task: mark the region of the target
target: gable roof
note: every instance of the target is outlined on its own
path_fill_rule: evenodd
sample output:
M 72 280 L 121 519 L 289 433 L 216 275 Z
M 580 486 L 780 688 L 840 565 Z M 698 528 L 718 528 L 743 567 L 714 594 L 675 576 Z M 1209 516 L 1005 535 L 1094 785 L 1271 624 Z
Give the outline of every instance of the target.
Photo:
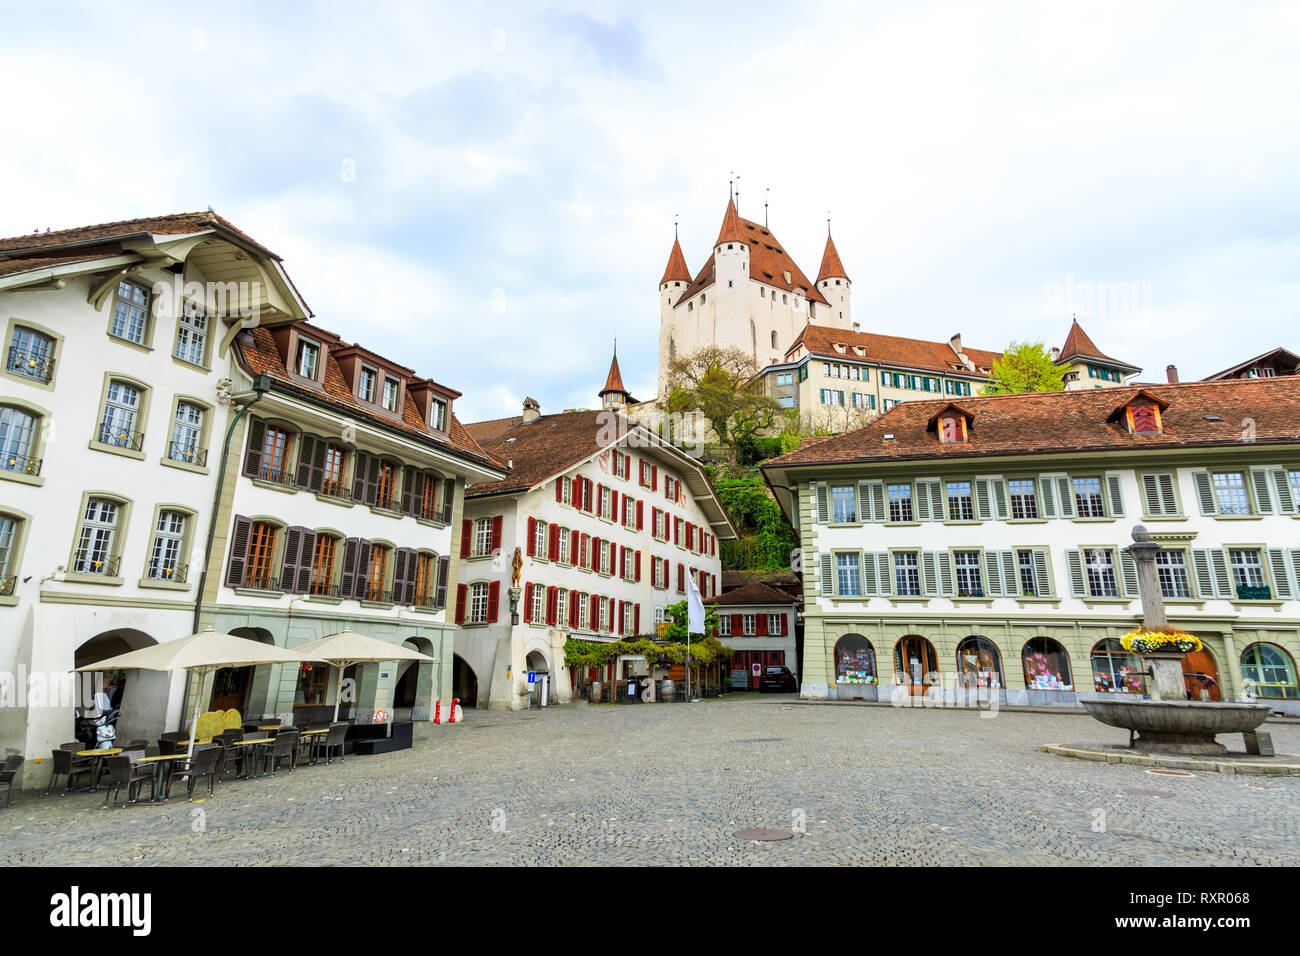
M 505 466 L 485 451 L 452 414 L 446 436 L 437 433 L 426 424 L 409 388 L 403 390 L 403 406 L 400 417 L 391 416 L 361 405 L 353 394 L 330 348 L 322 349 L 325 363 L 323 389 L 313 388 L 295 379 L 286 368 L 270 330 L 258 327 L 241 332 L 235 339 L 235 353 L 243 367 L 252 375 L 269 374 L 282 390 L 324 402 L 351 415 L 442 447 L 496 469 L 506 471 Z M 325 337 L 337 337 L 302 321 L 298 326 L 313 332 L 325 332 Z
M 949 343 L 852 331 L 808 323 L 786 352 L 787 358 L 802 345 L 813 356 L 835 359 L 867 361 L 952 375 L 987 377 L 987 372 L 979 372 L 980 368 L 991 368 L 1002 353 L 963 347 L 963 351 L 977 367 L 973 372 L 963 364 Z M 837 343 L 848 346 L 843 354 L 834 348 Z M 865 354 L 859 356 L 851 350 L 855 346 L 862 348 Z
M 1233 377 L 1237 374 L 1267 359 L 1276 359 L 1281 365 L 1290 367 L 1294 372 L 1300 365 L 1300 355 L 1285 348 L 1278 347 L 1246 361 L 1233 366 L 1207 377 L 1203 381 L 1214 381 Z
M 1101 352 L 1075 319 L 1072 324 L 1056 364 L 1065 364 L 1076 358 L 1100 360 L 1120 368 L 1140 372 L 1141 368 L 1109 356 Z
M 788 593 L 780 590 L 760 581 L 755 581 L 730 591 L 704 599 L 704 605 L 736 606 L 747 605 L 794 605 L 799 602 Z
M 801 448 L 762 465 L 764 473 L 795 466 L 1056 453 L 1300 443 L 1300 377 L 1266 379 L 1021 394 L 962 399 L 974 422 L 967 443 L 942 445 L 928 426 L 935 413 L 949 403 L 944 400 L 903 402 L 863 428 Z M 1162 433 L 1131 434 L 1112 413 L 1139 396 L 1163 402 Z M 1255 420 L 1254 436 L 1243 436 L 1242 421 Z
M 847 280 L 847 275 L 831 236 L 828 231 L 827 240 L 818 276 L 817 282 L 830 277 L 841 277 Z
M 0 239 L 0 254 L 7 256 L 22 255 L 50 247 L 82 243 L 100 242 L 144 235 L 183 235 L 215 229 L 232 234 L 272 258 L 280 260 L 279 256 L 258 243 L 223 217 L 212 211 L 173 214 L 77 227 Z

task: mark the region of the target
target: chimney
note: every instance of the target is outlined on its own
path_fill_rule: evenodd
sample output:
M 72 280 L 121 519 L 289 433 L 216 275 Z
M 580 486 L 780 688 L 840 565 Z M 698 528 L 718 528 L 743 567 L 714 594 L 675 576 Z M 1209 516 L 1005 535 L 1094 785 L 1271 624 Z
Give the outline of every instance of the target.
M 536 399 L 528 397 L 523 401 L 522 418 L 522 424 L 529 424 L 537 421 L 540 417 L 540 406 Z
M 962 342 L 960 333 L 956 333 L 951 336 L 949 342 L 950 346 L 955 353 L 959 356 L 962 354 Z
M 1177 367 L 1171 363 L 1166 370 L 1168 384 L 1179 384 L 1179 377 Z
M 1060 357 L 1060 349 L 1057 347 L 1052 347 L 1050 350 L 1050 358 L 1053 363 L 1059 362 Z
M 860 332 L 860 322 L 853 322 L 852 325 L 854 332 Z

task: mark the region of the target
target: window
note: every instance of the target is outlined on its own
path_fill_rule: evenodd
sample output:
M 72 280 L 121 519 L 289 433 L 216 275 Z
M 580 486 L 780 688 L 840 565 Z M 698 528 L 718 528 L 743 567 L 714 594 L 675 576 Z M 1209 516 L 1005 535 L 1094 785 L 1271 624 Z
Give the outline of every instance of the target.
M 985 637 L 971 636 L 962 640 L 957 648 L 957 659 L 960 684 L 964 687 L 998 689 L 1004 686 L 999 654 L 995 645 Z
M 489 517 L 478 518 L 475 524 L 472 556 L 490 555 L 493 533 L 493 519 Z M 545 553 L 544 549 L 541 553 Z
M 860 634 L 847 634 L 840 638 L 834 648 L 836 684 L 876 684 L 877 678 L 874 650 L 870 642 Z
M 268 425 L 265 429 L 261 451 L 260 466 L 257 477 L 262 480 L 281 484 L 289 482 L 288 459 L 290 444 L 290 435 L 282 429 Z
M 398 407 L 398 402 L 400 391 L 400 382 L 390 377 L 385 376 L 383 387 L 383 407 L 389 411 L 396 412 Z
M 768 631 L 769 635 L 780 635 L 784 633 L 783 615 L 779 614 L 768 614 Z
M 178 401 L 174 418 L 172 435 L 168 448 L 168 459 L 203 466 L 206 461 L 206 450 L 200 447 L 204 417 L 204 408 L 193 403 L 184 401 Z
M 557 561 L 561 564 L 570 564 L 570 541 L 571 535 L 569 530 L 564 528 L 558 528 L 558 542 Z
M 1184 553 L 1179 551 L 1162 550 L 1156 553 L 1155 564 L 1164 598 L 1192 598 L 1189 576 Z
M 394 509 L 394 498 L 397 474 L 397 467 L 390 461 L 381 459 L 378 469 L 378 479 L 374 507 L 382 509 Z
M 1282 648 L 1272 644 L 1258 643 L 1248 646 L 1243 653 L 1241 661 L 1243 679 L 1247 682 L 1246 695 L 1267 699 L 1300 699 L 1300 689 L 1297 685 L 1296 673 L 1292 659 Z
M 1094 518 L 1105 517 L 1105 508 L 1102 494 L 1101 481 L 1100 477 L 1075 477 L 1073 481 L 1073 485 L 1077 516 L 1081 518 Z
M 2 406 L 0 410 L 0 470 L 34 475 L 39 473 L 41 463 L 33 455 L 37 432 L 37 417 L 27 412 L 10 406 Z
M 919 558 L 917 552 L 895 552 L 893 556 L 895 575 L 895 592 L 901 596 L 921 596 L 921 587 L 919 569 Z
M 948 516 L 950 520 L 959 521 L 969 521 L 975 518 L 971 485 L 969 481 L 947 482 Z
M 105 499 L 91 498 L 88 502 L 79 532 L 77 548 L 72 569 L 77 573 L 115 576 L 117 572 L 117 561 L 114 555 L 114 545 L 121 507 L 116 503 Z
M 1257 549 L 1229 549 L 1231 567 L 1238 598 L 1245 600 L 1254 599 L 1268 599 L 1270 595 L 1264 574 L 1261 555 Z
M 546 589 L 542 586 L 534 583 L 531 587 L 531 609 L 528 617 L 531 623 L 540 625 L 545 623 L 545 611 L 544 602 L 546 593 Z
M 250 526 L 243 587 L 265 590 L 275 590 L 279 588 L 272 572 L 278 526 L 266 522 L 253 522 Z
M 889 521 L 894 522 L 910 522 L 914 520 L 912 496 L 912 485 L 908 484 L 892 484 L 888 486 L 889 510 Z
M 376 545 L 372 547 L 370 565 L 367 571 L 364 599 L 373 602 L 387 602 L 390 596 L 384 591 L 384 587 L 388 564 L 389 548 Z
M 957 593 L 957 597 L 983 597 L 980 555 L 979 551 L 953 551 Z
M 50 382 L 53 375 L 55 342 L 53 338 L 31 329 L 21 326 L 15 326 L 9 347 L 6 368 L 12 373 L 46 383 Z
M 1026 688 L 1033 690 L 1052 690 L 1069 691 L 1073 690 L 1068 652 L 1054 639 L 1040 637 L 1029 640 L 1022 651 L 1022 659 Z
M 564 588 L 557 589 L 556 604 L 556 624 L 562 627 L 567 626 L 568 620 L 568 590 Z
M 377 374 L 375 370 L 366 367 L 362 367 L 359 378 L 358 395 L 361 400 L 372 403 L 374 403 Z
M 346 457 L 345 449 L 337 445 L 327 445 L 323 467 L 321 493 L 327 496 L 336 497 L 347 497 L 344 481 L 344 473 Z
M 860 596 L 862 592 L 860 556 L 857 552 L 851 553 L 839 553 L 835 554 L 836 568 L 836 594 L 846 596 Z
M 470 586 L 470 602 L 468 622 L 478 624 L 487 623 L 488 611 L 489 584 L 481 582 Z M 539 587 L 534 591 L 542 591 Z
M 836 486 L 831 488 L 833 523 L 853 523 L 857 521 L 857 498 L 855 486 Z
M 883 401 L 883 410 L 888 411 L 900 404 L 900 400 L 886 398 Z
M 1020 520 L 1039 518 L 1035 486 L 1036 482 L 1032 479 L 1017 479 L 1008 482 L 1012 518 Z
M 1108 549 L 1083 549 L 1089 594 L 1093 597 L 1119 597 L 1113 555 Z
M 548 557 L 547 540 L 549 524 L 538 519 L 534 524 L 533 545 L 531 553 L 535 557 L 544 559 Z M 489 538 L 490 536 L 490 526 L 489 528 Z
M 634 605 L 631 601 L 622 604 L 622 626 L 620 633 L 627 635 L 633 635 L 635 632 L 634 615 Z
M 0 515 L 0 596 L 13 594 L 16 585 L 17 545 L 18 519 L 7 515 Z
M 437 399 L 431 399 L 431 417 L 430 424 L 433 429 L 437 431 L 446 431 L 447 402 Z
M 195 306 L 187 304 L 178 321 L 177 336 L 174 354 L 176 358 L 197 366 L 204 366 L 206 362 L 206 351 L 209 322 L 208 316 Z
M 313 548 L 311 574 L 309 582 L 309 594 L 330 596 L 334 594 L 333 582 L 335 561 L 337 552 L 337 538 L 326 534 L 317 534 Z
M 589 625 L 588 615 L 590 602 L 590 595 L 585 592 L 580 592 L 577 598 L 578 603 L 577 608 L 577 627 L 580 629 L 588 629 Z
M 1094 691 L 1101 693 L 1122 693 L 1145 694 L 1146 689 L 1142 666 L 1137 656 L 1124 650 L 1119 640 L 1109 638 L 1101 641 L 1093 648 L 1091 659 L 1094 681 Z
M 779 386 L 789 386 L 793 384 L 791 373 L 779 373 L 776 377 L 776 384 Z
M 1289 473 L 1289 481 L 1291 488 L 1292 501 L 1295 503 L 1295 507 L 1300 511 L 1300 470 L 1291 470 Z
M 297 371 L 300 376 L 314 381 L 318 379 L 320 359 L 320 346 L 313 342 L 298 338 Z
M 1038 594 L 1035 570 L 1034 551 L 1025 549 L 1017 551 L 1017 563 L 1021 594 L 1025 596 L 1047 596 Z
M 123 382 L 114 380 L 109 384 L 98 437 L 100 443 L 139 451 L 143 435 L 136 434 L 137 417 L 140 410 L 141 390 Z
M 731 615 L 725 614 L 718 617 L 718 635 L 724 637 L 731 636 Z M 661 609 L 656 609 L 657 616 Z
M 598 515 L 602 518 L 612 520 L 611 509 L 611 489 L 607 488 L 602 488 L 600 492 L 598 508 Z
M 179 558 L 182 550 L 186 525 L 186 515 L 180 512 L 164 510 L 160 511 L 152 545 L 147 573 L 149 579 L 154 580 L 184 582 L 187 568 L 179 565 Z
M 1216 473 L 1212 475 L 1213 488 L 1220 515 L 1251 515 L 1251 508 L 1246 488 L 1244 473 L 1239 472 L 1232 473 Z
M 119 281 L 114 303 L 112 323 L 110 329 L 111 335 L 139 345 L 145 345 L 148 331 L 150 303 L 150 293 L 146 286 L 124 279 Z

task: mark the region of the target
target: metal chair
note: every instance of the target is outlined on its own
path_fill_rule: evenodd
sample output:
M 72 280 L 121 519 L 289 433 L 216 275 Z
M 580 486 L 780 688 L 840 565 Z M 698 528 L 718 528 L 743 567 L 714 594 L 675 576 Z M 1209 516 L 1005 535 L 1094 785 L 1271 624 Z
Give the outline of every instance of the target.
M 297 729 L 287 729 L 280 732 L 268 749 L 263 752 L 264 769 L 268 765 L 273 777 L 282 759 L 289 759 L 290 773 L 296 768 L 299 735 Z
M 331 723 L 328 734 L 318 735 L 313 739 L 312 763 L 316 763 L 319 759 L 321 752 L 324 752 L 327 765 L 331 762 L 333 753 L 336 749 L 340 760 L 344 759 L 343 750 L 349 725 L 345 723 Z
M 73 779 L 79 775 L 94 774 L 95 769 L 92 758 L 79 756 L 66 744 L 52 752 L 53 768 L 49 782 L 47 786 L 46 795 L 51 793 L 57 778 L 61 774 L 66 776 L 65 787 L 60 796 L 71 791 Z M 79 749 L 83 749 L 83 745 L 78 742 L 74 745 Z
M 120 787 L 126 783 L 128 790 L 128 803 L 136 803 L 140 784 L 154 781 L 154 771 L 147 766 L 138 764 L 131 754 L 125 753 L 104 758 L 103 762 L 109 779 L 106 787 L 104 809 L 108 808 L 111 798 L 115 801 L 120 794 Z
M 5 807 L 9 806 L 15 776 L 25 761 L 25 757 L 21 755 L 11 755 L 5 758 L 3 765 L 0 765 L 0 785 L 4 785 L 6 794 Z

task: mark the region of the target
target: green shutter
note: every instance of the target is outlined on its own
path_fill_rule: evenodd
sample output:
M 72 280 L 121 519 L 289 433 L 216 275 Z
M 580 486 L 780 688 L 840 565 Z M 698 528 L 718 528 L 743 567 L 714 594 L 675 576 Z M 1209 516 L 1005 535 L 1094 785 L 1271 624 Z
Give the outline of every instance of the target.
M 1071 594 L 1075 597 L 1088 597 L 1083 567 L 1081 552 L 1077 549 L 1067 549 L 1065 553 L 1071 586 Z
M 973 483 L 976 511 L 976 517 L 982 521 L 991 520 L 992 514 L 990 498 L 991 496 L 989 484 L 990 480 L 986 478 L 976 478 Z
M 1218 511 L 1210 475 L 1207 471 L 1193 472 L 1193 479 L 1196 489 L 1201 514 L 1208 516 L 1217 515 Z
M 823 483 L 818 483 L 815 487 L 816 500 L 817 504 L 817 519 L 820 524 L 829 524 L 830 518 L 829 488 Z
M 1278 598 L 1289 599 L 1295 597 L 1297 584 L 1293 579 L 1292 568 L 1288 567 L 1287 550 L 1280 548 L 1270 548 L 1267 553 L 1270 567 L 1272 572 L 1274 596 Z
M 1291 489 L 1288 472 L 1284 469 L 1272 469 L 1271 473 L 1274 483 L 1279 514 L 1292 514 L 1297 512 L 1297 504 Z
M 834 587 L 832 555 L 828 553 L 824 553 L 819 556 L 819 568 L 820 572 L 819 591 L 822 596 L 832 596 L 834 592 Z
M 1119 559 L 1123 592 L 1127 597 L 1134 598 L 1140 597 L 1138 576 L 1135 559 L 1125 550 L 1119 550 Z
M 936 553 L 931 551 L 923 551 L 921 555 L 922 587 L 923 593 L 927 596 L 937 596 L 939 592 L 938 586 Z
M 1105 483 L 1108 499 L 1108 517 L 1125 517 L 1125 512 L 1122 491 L 1121 477 L 1119 473 L 1111 472 L 1105 474 Z
M 1254 489 L 1257 508 L 1257 513 L 1265 515 L 1274 514 L 1273 498 L 1270 490 L 1268 478 L 1268 470 L 1264 468 L 1251 468 L 1250 473 L 1251 483 Z

